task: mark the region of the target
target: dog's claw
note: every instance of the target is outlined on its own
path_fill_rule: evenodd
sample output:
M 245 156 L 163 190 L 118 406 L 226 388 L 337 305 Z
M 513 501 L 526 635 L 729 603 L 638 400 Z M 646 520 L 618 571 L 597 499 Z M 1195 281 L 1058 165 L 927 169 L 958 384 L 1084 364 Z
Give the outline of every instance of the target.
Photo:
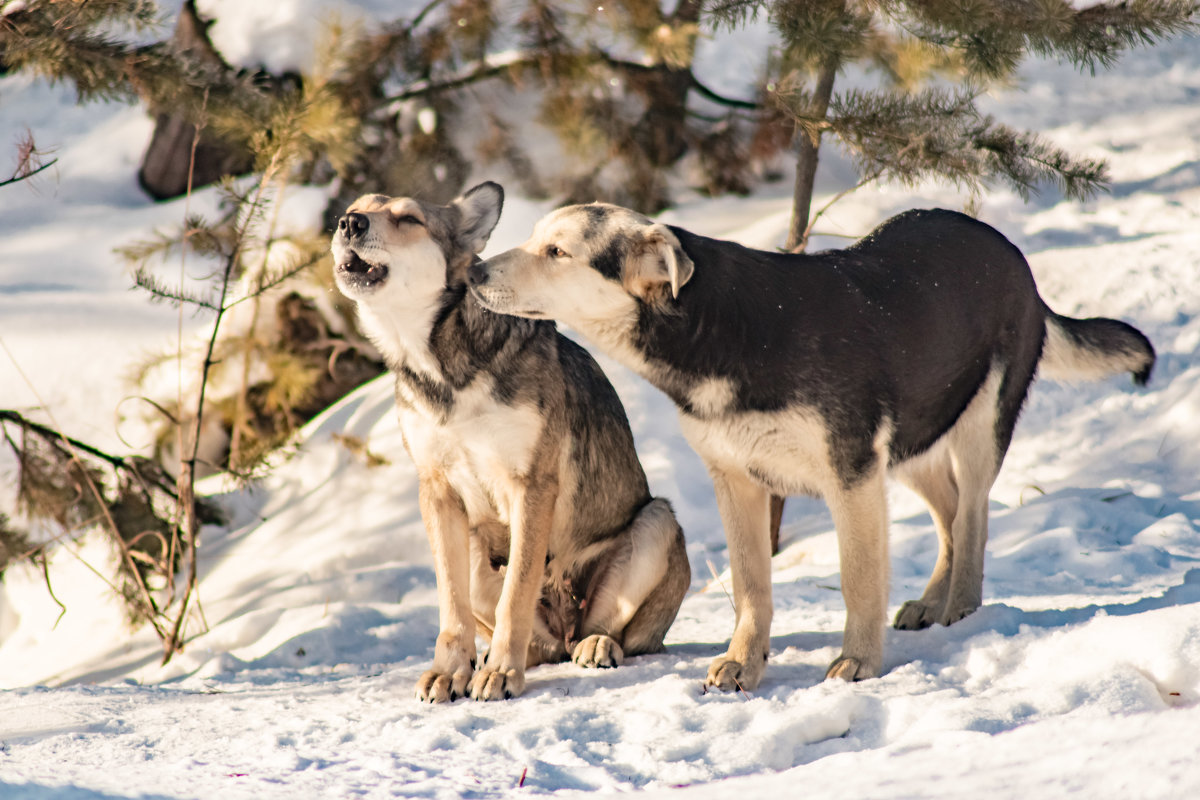
M 831 664 L 826 674 L 826 680 L 833 679 L 839 679 L 851 682 L 877 677 L 878 669 L 872 669 L 859 659 L 854 657 L 841 655 Z
M 511 699 L 523 693 L 525 683 L 523 672 L 514 668 L 506 670 L 501 670 L 490 668 L 486 666 L 476 672 L 469 686 L 470 695 L 473 699 L 487 701 L 492 700 Z
M 450 674 L 441 673 L 434 670 L 430 670 L 425 672 L 417 682 L 416 696 L 418 700 L 433 703 L 451 702 L 465 695 L 466 690 L 471 674 L 458 673 Z
M 948 607 L 941 617 L 940 623 L 945 626 L 953 624 L 969 616 L 979 609 L 979 604 L 968 605 L 955 607 Z
M 575 646 L 572 656 L 573 663 L 586 668 L 614 668 L 623 663 L 624 655 L 621 646 L 612 638 L 603 634 L 595 634 L 584 639 Z
M 762 676 L 766 661 L 759 665 L 758 671 L 752 671 L 752 665 L 743 663 L 726 656 L 721 656 L 713 661 L 710 666 L 705 681 L 705 685 L 714 687 L 723 691 L 749 691 L 757 688 Z
M 913 631 L 925 629 L 933 625 L 936 620 L 937 611 L 921 601 L 914 600 L 905 602 L 897 613 L 893 624 L 896 629 Z

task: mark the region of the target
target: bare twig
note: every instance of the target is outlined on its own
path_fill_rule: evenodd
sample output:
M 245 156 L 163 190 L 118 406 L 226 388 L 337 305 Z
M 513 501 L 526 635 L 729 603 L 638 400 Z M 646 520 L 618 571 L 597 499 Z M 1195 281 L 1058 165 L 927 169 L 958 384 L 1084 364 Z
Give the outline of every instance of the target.
M 34 168 L 24 171 L 19 170 L 13 173 L 11 177 L 0 182 L 0 187 L 2 187 L 22 181 L 31 178 L 56 164 L 58 159 L 53 159 L 50 161 L 42 164 Z
M 43 430 L 49 430 L 54 438 L 49 440 L 60 442 L 78 469 L 82 480 L 96 501 L 113 538 L 121 549 L 123 557 L 129 565 L 136 585 L 139 591 L 139 599 L 150 622 L 161 636 L 161 628 L 156 617 L 157 607 L 132 559 L 129 555 L 129 550 L 114 519 L 103 494 L 80 458 L 80 450 L 75 447 L 73 441 L 62 433 L 62 428 L 56 421 L 52 412 L 1 337 L 0 347 L 5 351 L 17 372 L 50 418 L 53 427 L 48 429 L 40 426 Z
M 443 0 L 430 0 L 418 13 L 408 25 L 407 28 L 409 34 L 422 24 L 427 15 L 428 15 L 445 1 Z
M 855 184 L 839 192 L 812 215 L 799 241 L 798 251 L 803 251 L 806 247 L 815 225 L 822 215 L 828 211 L 839 200 L 877 179 L 882 175 L 883 169 L 878 169 Z
M 25 133 L 17 139 L 17 165 L 9 178 L 0 182 L 0 188 L 5 186 L 32 178 L 57 163 L 56 158 L 44 163 L 40 160 L 46 153 L 37 149 L 32 132 L 26 129 Z
M 56 605 L 60 608 L 60 612 L 55 621 L 51 629 L 55 629 L 67 611 L 67 607 L 61 602 L 54 592 L 49 572 L 48 558 L 43 550 L 40 560 L 40 564 L 47 591 L 50 597 Z
M 177 528 L 189 545 L 187 576 L 179 607 L 169 635 L 163 639 L 164 651 L 162 663 L 166 663 L 182 648 L 184 640 L 184 626 L 191 600 L 197 589 L 197 543 L 198 525 L 194 487 L 204 415 L 204 403 L 208 388 L 211 369 L 216 363 L 215 355 L 222 321 L 229 308 L 227 300 L 236 270 L 249 235 L 250 228 L 263 207 L 266 190 L 282 167 L 281 150 L 277 149 L 260 177 L 233 239 L 233 248 L 227 255 L 220 276 L 220 282 L 216 304 L 217 308 L 208 340 L 200 374 L 196 410 L 181 453 L 187 454 L 181 461 L 176 483 L 178 516 Z
M 711 559 L 706 559 L 706 563 L 713 577 L 722 590 L 736 614 L 736 605 L 732 597 L 720 577 Z

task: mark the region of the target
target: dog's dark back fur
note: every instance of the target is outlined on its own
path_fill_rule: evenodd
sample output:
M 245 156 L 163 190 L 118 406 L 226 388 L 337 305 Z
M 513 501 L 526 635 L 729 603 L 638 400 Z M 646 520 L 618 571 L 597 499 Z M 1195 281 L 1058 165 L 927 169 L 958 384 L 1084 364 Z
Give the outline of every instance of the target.
M 871 458 L 872 441 L 864 435 L 875 431 L 884 417 L 892 419 L 891 455 L 898 462 L 924 451 L 952 425 L 994 366 L 1003 369 L 1001 447 L 1007 446 L 1018 411 L 1037 365 L 1044 335 L 1044 316 L 1027 263 L 1019 251 L 992 227 L 957 212 L 934 210 L 902 213 L 850 248 L 807 254 L 781 254 L 755 250 L 670 227 L 685 251 L 700 267 L 674 305 L 642 304 L 635 342 L 650 360 L 678 374 L 677 390 L 665 379 L 667 391 L 689 413 L 687 390 L 697 377 L 728 377 L 736 388 L 736 410 L 774 411 L 798 402 L 818 409 L 829 420 L 843 479 L 851 480 Z M 940 302 L 942 292 L 955 303 Z M 864 397 L 877 402 L 864 407 Z

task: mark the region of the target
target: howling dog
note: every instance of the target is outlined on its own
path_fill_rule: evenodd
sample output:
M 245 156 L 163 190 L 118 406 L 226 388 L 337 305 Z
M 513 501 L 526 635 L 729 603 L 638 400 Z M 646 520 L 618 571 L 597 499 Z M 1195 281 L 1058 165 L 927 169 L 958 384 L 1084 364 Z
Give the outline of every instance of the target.
M 842 651 L 826 675 L 851 680 L 877 676 L 882 668 L 888 579 L 885 473 L 913 489 L 930 507 L 939 539 L 938 560 L 923 596 L 900 607 L 894 626 L 908 630 L 951 624 L 980 607 L 989 496 L 1035 371 L 1052 377 L 1093 378 L 1130 370 L 1136 383 L 1145 384 L 1156 358 L 1150 342 L 1137 329 L 1113 319 L 1071 319 L 1052 312 L 1039 296 L 1026 259 L 1001 233 L 967 216 L 942 209 L 900 213 L 850 248 L 810 254 L 777 254 L 706 238 L 610 204 L 592 204 L 561 208 L 539 221 L 527 243 L 470 268 L 469 283 L 482 304 L 495 311 L 563 321 L 670 396 L 679 408 L 681 430 L 710 471 L 729 547 L 737 622 L 727 652 L 712 661 L 705 683 L 726 690 L 758 686 L 767 663 L 772 610 L 768 521 L 770 495 L 813 494 L 824 497 L 835 523 L 847 615 Z
M 617 667 L 626 656 L 659 651 L 691 580 L 683 535 L 667 500 L 651 497 L 620 399 L 590 354 L 558 333 L 554 324 L 496 314 L 481 307 L 467 291 L 466 272 L 486 243 L 500 215 L 504 193 L 496 183 L 483 183 L 445 206 L 374 194 L 357 199 L 340 219 L 332 241 L 337 285 L 357 306 L 359 319 L 395 375 L 395 395 L 404 443 L 418 470 L 420 507 L 434 557 L 440 617 L 433 667 L 418 680 L 417 697 L 439 703 L 467 695 L 486 701 L 521 694 L 527 666 L 570 659 L 585 667 Z M 483 664 L 476 670 L 476 630 L 491 641 Z

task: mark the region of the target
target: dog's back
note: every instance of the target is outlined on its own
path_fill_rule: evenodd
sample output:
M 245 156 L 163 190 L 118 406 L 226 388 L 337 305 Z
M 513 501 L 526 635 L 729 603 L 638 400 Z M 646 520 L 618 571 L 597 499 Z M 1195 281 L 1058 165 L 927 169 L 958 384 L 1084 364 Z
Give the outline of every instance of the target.
M 1053 376 L 1092 377 L 1128 368 L 1142 384 L 1153 362 L 1153 350 L 1137 329 L 1115 320 L 1074 320 L 1051 313 L 1038 294 L 1030 268 L 1022 253 L 994 228 L 963 214 L 946 210 L 915 210 L 896 215 L 850 248 L 798 255 L 755 250 L 670 227 L 685 251 L 705 265 L 691 277 L 692 289 L 679 297 L 683 315 L 644 315 L 639 324 L 647 354 L 675 364 L 685 374 L 731 376 L 738 389 L 738 406 L 745 410 L 774 411 L 796 402 L 823 410 L 841 436 L 871 430 L 885 416 L 894 425 L 890 445 L 893 460 L 902 461 L 929 448 L 960 415 L 993 368 L 1003 370 L 1006 391 L 1001 392 L 998 437 L 1006 447 L 1028 385 L 1038 367 L 1046 340 L 1047 372 Z M 698 347 L 687 339 L 714 328 L 722 329 L 719 351 Z M 875 407 L 854 409 L 855 419 L 841 419 L 846 397 L 871 397 Z M 688 396 L 683 385 L 675 397 L 686 409 Z

